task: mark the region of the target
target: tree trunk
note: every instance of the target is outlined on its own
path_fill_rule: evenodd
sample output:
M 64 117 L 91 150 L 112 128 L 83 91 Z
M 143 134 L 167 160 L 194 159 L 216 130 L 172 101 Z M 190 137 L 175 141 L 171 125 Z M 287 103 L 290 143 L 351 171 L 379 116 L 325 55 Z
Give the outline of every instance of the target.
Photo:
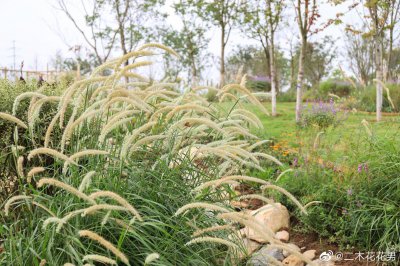
M 306 52 L 307 38 L 303 34 L 302 39 L 302 44 L 300 52 L 299 63 L 298 73 L 296 89 L 297 92 L 296 97 L 296 122 L 299 122 L 301 118 L 301 114 L 302 96 L 302 91 L 304 79 L 304 64 Z
M 271 94 L 272 116 L 276 116 L 276 77 L 275 60 L 274 41 L 274 39 L 273 32 L 271 31 L 269 52 L 270 56 L 270 65 L 271 75 L 270 79 L 271 83 Z
M 219 87 L 221 88 L 224 86 L 225 82 L 225 59 L 224 61 L 225 53 L 225 27 L 226 26 L 222 25 L 221 30 L 221 52 L 220 57 L 221 55 L 220 64 L 220 82 Z
M 381 113 L 383 100 L 382 93 L 382 89 L 383 76 L 382 65 L 383 57 L 382 44 L 381 39 L 382 38 L 378 37 L 375 40 L 375 49 L 376 55 L 375 53 L 376 74 L 376 79 L 380 81 L 380 82 L 376 82 L 376 120 L 378 123 L 381 119 Z

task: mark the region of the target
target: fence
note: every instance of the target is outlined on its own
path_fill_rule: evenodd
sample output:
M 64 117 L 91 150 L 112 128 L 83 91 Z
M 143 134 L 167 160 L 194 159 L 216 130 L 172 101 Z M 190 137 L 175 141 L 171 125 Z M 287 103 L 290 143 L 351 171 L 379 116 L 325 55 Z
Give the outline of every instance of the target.
M 44 80 L 49 81 L 54 81 L 62 72 L 55 70 L 36 71 L 22 70 L 22 77 L 26 80 L 33 78 L 38 79 L 41 75 Z M 2 78 L 12 80 L 17 80 L 19 79 L 21 75 L 21 71 L 20 70 L 4 68 L 0 68 L 0 73 L 2 73 L 1 79 Z

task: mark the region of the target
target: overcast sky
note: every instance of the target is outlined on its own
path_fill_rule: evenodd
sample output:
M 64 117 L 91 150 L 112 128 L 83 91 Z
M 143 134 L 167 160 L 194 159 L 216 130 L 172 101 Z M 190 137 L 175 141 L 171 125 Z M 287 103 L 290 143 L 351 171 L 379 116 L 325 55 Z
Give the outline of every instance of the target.
M 70 46 L 77 44 L 84 44 L 81 36 L 77 33 L 69 20 L 59 11 L 55 9 L 58 0 L 0 0 L 0 67 L 12 67 L 14 59 L 14 41 L 15 43 L 15 54 L 17 68 L 23 59 L 25 63 L 24 70 L 35 70 L 37 65 L 38 70 L 45 70 L 50 61 L 55 55 L 57 51 L 60 51 L 64 57 L 74 57 L 73 53 L 69 51 Z M 312 38 L 318 38 L 324 35 L 330 35 L 337 40 L 338 52 L 343 45 L 343 27 L 331 26 L 324 33 Z M 293 26 L 285 29 L 278 32 L 278 42 L 283 48 L 287 43 L 288 37 L 298 34 L 297 28 L 294 24 Z M 255 43 L 244 36 L 237 31 L 235 31 L 228 46 L 228 52 L 238 44 Z M 215 29 L 210 32 L 211 40 L 209 47 L 210 51 L 217 57 L 219 53 L 219 32 Z M 344 11 L 345 7 L 340 7 L 334 8 L 326 5 L 321 8 L 322 19 L 332 18 L 339 11 Z M 355 15 L 346 17 L 346 22 L 353 23 L 359 19 Z M 171 17 L 168 22 L 174 22 L 175 18 Z M 293 17 L 288 21 L 293 23 Z M 66 2 L 72 1 L 79 3 L 74 0 L 69 0 Z M 208 71 L 214 72 L 215 69 Z

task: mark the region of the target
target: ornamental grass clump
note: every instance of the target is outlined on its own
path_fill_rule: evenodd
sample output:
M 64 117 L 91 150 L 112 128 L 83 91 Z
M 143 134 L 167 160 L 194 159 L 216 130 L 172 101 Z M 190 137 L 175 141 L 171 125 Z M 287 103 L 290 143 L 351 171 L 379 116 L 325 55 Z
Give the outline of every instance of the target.
M 236 215 L 231 206 L 219 196 L 232 184 L 250 183 L 259 188 L 260 194 L 247 195 L 247 198 L 269 200 L 261 194 L 261 185 L 271 185 L 264 180 L 242 174 L 255 169 L 264 171 L 268 161 L 283 167 L 282 163 L 271 155 L 255 151 L 258 146 L 264 144 L 252 130 L 264 127 L 258 117 L 242 108 L 236 108 L 243 102 L 250 102 L 266 112 L 258 97 L 242 84 L 228 85 L 217 91 L 219 100 L 230 98 L 235 99 L 229 111 L 224 110 L 205 99 L 198 88 L 178 91 L 178 85 L 167 81 L 155 81 L 146 77 L 140 69 L 151 64 L 156 49 L 177 56 L 175 52 L 161 44 L 147 44 L 130 53 L 97 67 L 88 77 L 73 83 L 59 96 L 43 94 L 40 90 L 22 94 L 14 100 L 13 115 L 0 112 L 0 118 L 14 127 L 14 147 L 25 146 L 15 152 L 15 168 L 19 174 L 18 189 L 21 196 L 12 196 L 4 206 L 7 216 L 0 216 L 6 229 L 0 232 L 5 248 L 0 262 L 10 265 L 37 264 L 44 259 L 50 265 L 82 265 L 82 262 L 135 265 L 154 263 L 162 265 L 214 265 L 218 260 L 232 257 L 225 246 L 236 249 L 240 245 L 226 236 L 242 222 L 249 226 L 248 218 L 234 219 L 229 214 Z M 26 117 L 16 117 L 22 109 L 21 101 L 31 98 Z M 55 107 L 45 115 L 43 108 L 46 104 Z M 204 201 L 194 201 L 195 197 L 204 197 Z M 205 242 L 212 242 L 214 245 L 200 246 Z M 134 63 L 124 65 L 127 60 Z M 103 76 L 105 69 L 109 75 Z

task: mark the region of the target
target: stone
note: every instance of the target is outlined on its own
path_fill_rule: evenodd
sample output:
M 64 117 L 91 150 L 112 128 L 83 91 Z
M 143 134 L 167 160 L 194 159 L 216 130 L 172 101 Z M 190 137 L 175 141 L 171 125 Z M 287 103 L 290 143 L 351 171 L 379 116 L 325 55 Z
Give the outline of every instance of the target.
M 303 255 L 307 258 L 311 260 L 313 260 L 316 256 L 316 250 L 309 250 L 303 253 Z
M 296 251 L 301 252 L 301 249 L 296 245 L 292 243 L 290 243 L 286 245 Z M 283 254 L 286 258 L 287 257 L 290 255 L 290 252 L 285 250 L 284 249 Z
M 275 235 L 276 240 L 277 239 L 285 242 L 289 241 L 289 233 L 287 231 L 283 230 L 282 231 L 278 231 Z
M 281 262 L 285 265 L 292 266 L 304 266 L 304 264 L 303 260 L 296 256 L 292 254 L 293 255 L 290 255 Z
M 279 203 L 275 203 L 273 204 L 269 204 L 265 205 L 257 210 L 251 211 L 251 215 L 253 215 L 256 221 L 264 227 L 268 228 L 274 233 L 278 231 L 283 228 L 289 228 L 290 218 L 289 213 L 286 207 Z M 264 238 L 260 234 L 256 232 L 250 227 L 245 227 L 245 232 L 247 237 L 258 242 L 263 243 L 269 242 Z
M 273 248 L 272 248 L 268 245 L 269 246 L 265 246 L 255 253 L 253 255 L 249 260 L 247 263 L 248 266 L 266 266 L 273 265 L 275 265 L 270 262 L 272 256 L 274 258 L 279 261 L 285 260 L 281 249 Z

